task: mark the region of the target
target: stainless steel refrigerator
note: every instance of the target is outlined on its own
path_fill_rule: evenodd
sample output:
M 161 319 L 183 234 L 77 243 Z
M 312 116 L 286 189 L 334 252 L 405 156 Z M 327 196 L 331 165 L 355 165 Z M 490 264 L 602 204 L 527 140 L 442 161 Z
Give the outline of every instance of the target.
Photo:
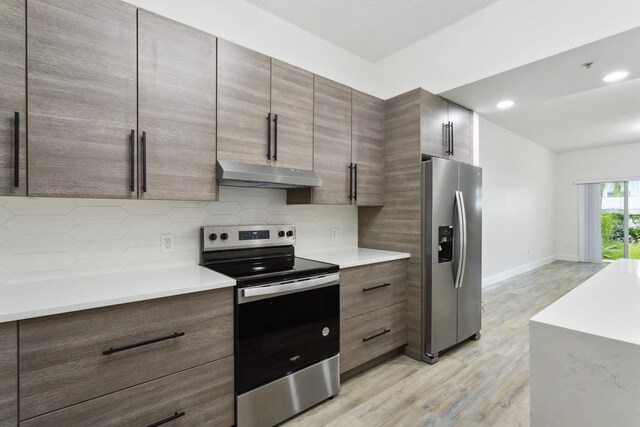
M 441 352 L 471 338 L 476 340 L 480 338 L 481 320 L 481 257 L 482 219 L 481 198 L 482 170 L 478 167 L 450 160 L 432 158 L 422 162 L 422 319 L 423 361 L 430 363 L 437 362 Z

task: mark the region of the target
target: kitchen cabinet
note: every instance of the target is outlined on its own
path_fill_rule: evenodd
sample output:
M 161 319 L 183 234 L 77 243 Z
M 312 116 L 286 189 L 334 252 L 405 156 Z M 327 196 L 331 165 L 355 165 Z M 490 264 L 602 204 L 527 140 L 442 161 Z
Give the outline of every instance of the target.
M 271 113 L 271 59 L 267 56 L 223 39 L 218 39 L 218 69 L 217 84 L 218 96 L 217 119 L 217 157 L 222 159 L 254 164 L 271 164 L 271 128 L 272 124 Z
M 341 270 L 341 283 L 340 292 L 341 306 L 340 311 L 341 325 L 340 338 L 341 360 L 341 373 L 346 372 L 402 346 L 407 343 L 406 282 L 406 260 L 392 261 L 349 268 Z
M 382 206 L 384 201 L 384 104 L 382 100 L 358 91 L 352 90 L 352 149 L 353 198 L 352 203 L 360 206 Z
M 0 0 L 0 196 L 26 196 L 26 138 L 26 74 L 25 8 L 23 0 Z
M 209 291 L 25 320 L 19 322 L 19 349 L 20 419 L 24 420 L 115 392 L 233 355 L 233 289 Z
M 452 102 L 423 90 L 420 90 L 420 146 L 422 154 L 455 160 L 467 163 L 473 163 L 473 134 L 472 111 Z
M 17 399 L 18 393 L 17 370 L 17 327 L 15 322 L 0 323 L 0 426 L 13 426 L 17 425 L 17 414 L 18 406 Z
M 306 203 L 340 205 L 346 205 L 351 204 L 352 196 L 352 186 L 350 180 L 352 167 L 351 146 L 351 121 L 352 115 L 351 88 L 319 76 L 314 77 L 314 105 L 313 160 L 314 170 L 323 180 L 323 184 L 319 187 L 288 190 L 288 204 Z
M 218 47 L 218 158 L 248 163 L 311 170 L 313 166 L 313 74 L 309 72 L 222 39 L 219 39 Z
M 117 0 L 27 0 L 27 93 L 29 109 L 28 128 L 28 145 L 29 196 L 137 198 L 135 176 L 137 109 L 137 97 L 136 6 Z
M 215 200 L 217 189 L 215 178 L 216 156 L 216 37 L 144 10 L 138 8 L 138 129 L 139 145 L 138 190 L 140 199 L 195 200 Z
M 233 357 L 228 357 L 167 376 L 158 379 L 39 416 L 21 423 L 21 427 L 77 425 L 80 419 L 83 425 L 105 426 L 103 425 L 133 425 L 144 426 L 157 425 L 163 421 L 167 423 L 174 420 L 178 425 L 201 426 L 232 426 L 234 421 Z
M 273 123 L 273 149 L 272 166 L 309 170 L 313 170 L 313 135 L 314 111 L 313 106 L 314 92 L 314 74 L 276 59 L 272 59 L 271 78 L 271 111 Z

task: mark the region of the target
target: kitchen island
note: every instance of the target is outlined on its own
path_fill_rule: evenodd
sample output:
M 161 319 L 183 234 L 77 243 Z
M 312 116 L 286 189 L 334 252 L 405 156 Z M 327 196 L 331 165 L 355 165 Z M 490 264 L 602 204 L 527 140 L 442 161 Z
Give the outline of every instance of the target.
M 640 426 L 640 260 L 621 259 L 614 262 L 530 319 L 530 356 L 531 377 L 530 382 L 531 426 Z

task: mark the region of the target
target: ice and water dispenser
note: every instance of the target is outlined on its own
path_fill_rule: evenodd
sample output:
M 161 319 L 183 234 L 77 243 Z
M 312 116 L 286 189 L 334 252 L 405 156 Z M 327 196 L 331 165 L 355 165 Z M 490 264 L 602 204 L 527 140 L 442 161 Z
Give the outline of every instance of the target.
M 453 226 L 448 225 L 444 226 L 439 226 L 438 230 L 438 262 L 441 263 L 451 262 L 453 259 Z

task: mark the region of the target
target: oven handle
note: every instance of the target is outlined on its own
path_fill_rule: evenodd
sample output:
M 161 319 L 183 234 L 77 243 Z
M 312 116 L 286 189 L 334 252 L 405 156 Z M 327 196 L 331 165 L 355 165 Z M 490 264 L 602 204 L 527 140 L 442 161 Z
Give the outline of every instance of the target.
M 339 273 L 335 273 L 329 275 L 307 280 L 303 280 L 291 283 L 278 284 L 242 289 L 242 295 L 245 298 L 272 296 L 296 292 L 333 285 L 339 284 Z

